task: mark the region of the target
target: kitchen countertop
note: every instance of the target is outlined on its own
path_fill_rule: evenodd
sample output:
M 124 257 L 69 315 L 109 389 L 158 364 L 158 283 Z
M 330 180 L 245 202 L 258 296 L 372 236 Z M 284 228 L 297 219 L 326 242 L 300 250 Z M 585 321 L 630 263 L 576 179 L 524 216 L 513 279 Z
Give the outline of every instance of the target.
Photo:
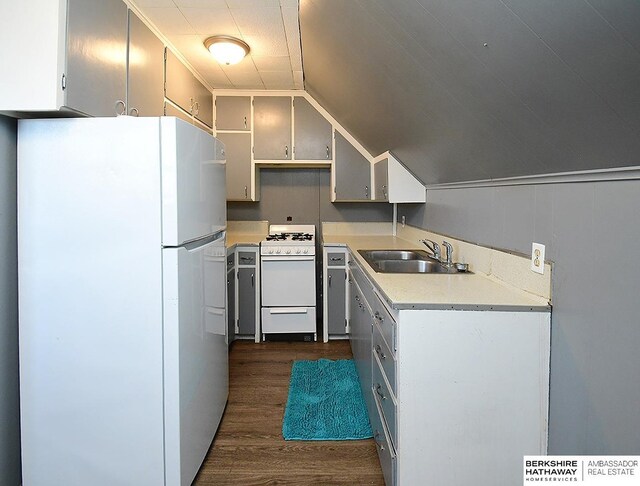
M 370 235 L 330 235 L 323 235 L 323 245 L 347 246 L 371 281 L 394 309 L 487 310 L 514 311 L 550 311 L 549 303 L 543 298 L 511 286 L 493 277 L 479 273 L 467 275 L 433 274 L 399 274 L 375 272 L 357 251 L 361 249 L 422 249 L 414 243 L 394 236 Z
M 262 240 L 266 239 L 266 234 L 255 234 L 239 233 L 231 231 L 227 231 L 227 247 L 231 247 L 235 245 L 250 246 L 258 246 Z

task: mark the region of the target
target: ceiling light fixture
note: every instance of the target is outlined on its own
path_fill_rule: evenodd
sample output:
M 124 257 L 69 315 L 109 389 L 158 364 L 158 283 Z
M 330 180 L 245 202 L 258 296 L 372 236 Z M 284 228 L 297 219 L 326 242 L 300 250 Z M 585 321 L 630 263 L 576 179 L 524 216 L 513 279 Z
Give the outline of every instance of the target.
M 249 53 L 250 47 L 246 43 L 239 39 L 230 36 L 222 35 L 218 35 L 207 38 L 204 42 L 205 47 L 209 50 L 211 54 L 220 64 L 231 65 L 238 63 Z

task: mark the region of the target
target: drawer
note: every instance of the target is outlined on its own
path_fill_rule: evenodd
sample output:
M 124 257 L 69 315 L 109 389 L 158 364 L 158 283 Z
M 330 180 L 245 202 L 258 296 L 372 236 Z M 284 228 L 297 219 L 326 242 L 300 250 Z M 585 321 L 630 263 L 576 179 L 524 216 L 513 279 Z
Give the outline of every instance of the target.
M 393 444 L 397 444 L 396 409 L 395 397 L 389 390 L 389 388 L 384 378 L 384 374 L 379 361 L 374 351 L 372 378 L 372 386 L 375 397 L 383 412 L 384 422 L 387 427 Z
M 381 333 L 389 348 L 395 356 L 396 348 L 396 323 L 392 316 L 389 313 L 377 294 L 374 293 L 374 297 L 370 302 L 373 315 L 374 315 L 374 321 L 379 325 Z
M 345 253 L 337 253 L 333 252 L 335 253 L 327 253 L 327 266 L 344 266 L 345 264 L 346 259 L 345 257 Z
M 315 307 L 274 307 L 266 308 L 262 308 L 262 332 L 266 334 L 271 333 L 316 333 L 316 311 Z
M 238 252 L 238 264 L 241 265 L 245 265 L 254 266 L 256 265 L 257 253 L 253 252 L 244 252 L 240 251 L 242 252 Z
M 376 355 L 381 365 L 390 387 L 394 394 L 397 395 L 396 378 L 396 360 L 394 356 L 390 351 L 386 342 L 383 338 L 379 325 L 376 323 L 373 327 L 373 349 L 374 355 Z
M 365 275 L 362 269 L 358 265 L 354 260 L 349 265 L 350 274 L 350 278 L 354 279 L 357 283 L 360 288 L 364 298 L 370 306 L 371 308 L 375 298 L 375 294 L 373 290 L 373 286 Z M 354 257 L 349 257 L 352 259 Z
M 381 467 L 383 474 L 386 486 L 395 486 L 396 466 L 396 454 L 390 443 L 387 431 L 383 425 L 382 413 L 377 401 L 374 397 L 375 409 L 371 416 L 371 425 L 373 434 L 377 449 Z M 376 394 L 372 389 L 371 393 Z

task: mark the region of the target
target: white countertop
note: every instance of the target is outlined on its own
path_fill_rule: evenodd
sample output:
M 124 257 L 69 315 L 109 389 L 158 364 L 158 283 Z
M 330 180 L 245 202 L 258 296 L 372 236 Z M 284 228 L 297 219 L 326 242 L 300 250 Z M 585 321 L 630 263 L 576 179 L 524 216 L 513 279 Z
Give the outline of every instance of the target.
M 448 309 L 473 310 L 545 311 L 550 309 L 549 303 L 543 298 L 516 288 L 490 276 L 481 273 L 467 274 L 399 274 L 375 272 L 356 250 L 364 249 L 422 249 L 414 243 L 397 237 L 378 235 L 325 235 L 323 237 L 323 245 L 347 246 L 372 282 L 384 296 L 392 307 L 398 309 Z
M 231 247 L 235 245 L 258 246 L 262 240 L 266 239 L 266 234 L 239 233 L 231 231 L 227 231 L 227 247 Z

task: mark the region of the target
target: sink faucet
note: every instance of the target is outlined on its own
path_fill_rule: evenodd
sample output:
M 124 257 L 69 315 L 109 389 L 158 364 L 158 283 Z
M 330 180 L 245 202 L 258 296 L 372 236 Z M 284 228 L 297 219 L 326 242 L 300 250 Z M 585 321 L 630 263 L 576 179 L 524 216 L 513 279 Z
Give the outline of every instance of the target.
M 451 244 L 446 241 L 443 241 L 442 244 L 446 250 L 446 254 L 445 252 L 446 258 L 444 264 L 448 266 L 452 266 L 452 259 L 453 249 Z
M 440 261 L 441 257 L 441 254 L 439 245 L 435 242 L 431 240 L 427 239 L 418 240 L 425 245 L 431 252 L 436 260 Z

